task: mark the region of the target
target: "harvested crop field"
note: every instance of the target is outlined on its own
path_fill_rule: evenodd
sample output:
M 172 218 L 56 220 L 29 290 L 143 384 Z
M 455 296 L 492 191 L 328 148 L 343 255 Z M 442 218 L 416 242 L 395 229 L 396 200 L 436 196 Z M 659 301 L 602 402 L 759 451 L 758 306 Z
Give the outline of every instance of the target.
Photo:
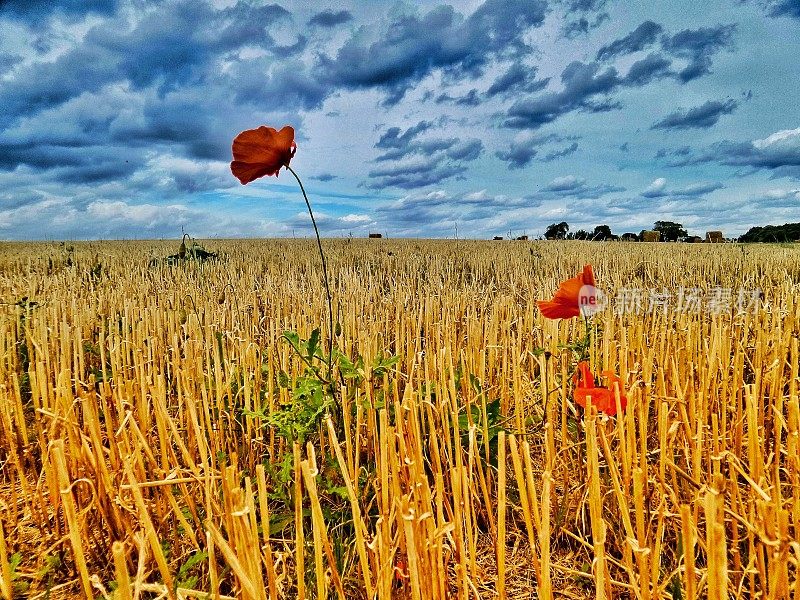
M 800 598 L 800 302 L 800 248 L 790 245 L 354 240 L 324 240 L 336 324 L 331 354 L 326 296 L 315 240 L 217 241 L 202 242 L 215 258 L 190 252 L 174 261 L 178 242 L 3 243 L 0 255 L 0 597 L 27 598 L 464 598 Z M 607 302 L 590 318 L 546 319 L 537 306 L 589 263 Z M 579 360 L 619 378 L 615 406 L 604 413 L 576 403 Z

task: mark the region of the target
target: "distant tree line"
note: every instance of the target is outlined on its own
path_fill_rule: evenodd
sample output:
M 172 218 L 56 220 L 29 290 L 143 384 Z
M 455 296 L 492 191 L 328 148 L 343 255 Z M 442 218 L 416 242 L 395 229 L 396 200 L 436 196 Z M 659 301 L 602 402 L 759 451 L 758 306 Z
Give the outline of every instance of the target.
M 800 241 L 800 223 L 789 223 L 782 225 L 771 225 L 752 227 L 743 235 L 739 239 L 740 242 L 750 242 L 779 243 Z
M 622 234 L 621 236 L 613 234 L 610 226 L 605 224 L 596 226 L 592 232 L 582 229 L 571 231 L 567 222 L 561 222 L 548 225 L 544 235 L 545 239 L 552 240 L 562 239 L 573 240 L 608 241 L 612 240 L 633 241 L 644 241 L 646 230 L 642 231 L 638 234 L 630 232 Z M 669 221 L 656 221 L 652 231 L 659 233 L 659 241 L 674 241 L 685 240 L 688 236 L 682 224 Z

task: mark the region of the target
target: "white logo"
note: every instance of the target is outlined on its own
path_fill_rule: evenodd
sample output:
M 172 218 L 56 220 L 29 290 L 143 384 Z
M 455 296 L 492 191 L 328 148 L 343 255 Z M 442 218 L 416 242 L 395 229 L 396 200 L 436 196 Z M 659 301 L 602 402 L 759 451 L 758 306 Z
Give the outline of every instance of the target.
M 600 290 L 594 286 L 590 285 L 584 285 L 579 289 L 578 302 L 580 311 L 582 315 L 588 317 L 602 311 L 606 306 L 608 302 L 606 295 Z

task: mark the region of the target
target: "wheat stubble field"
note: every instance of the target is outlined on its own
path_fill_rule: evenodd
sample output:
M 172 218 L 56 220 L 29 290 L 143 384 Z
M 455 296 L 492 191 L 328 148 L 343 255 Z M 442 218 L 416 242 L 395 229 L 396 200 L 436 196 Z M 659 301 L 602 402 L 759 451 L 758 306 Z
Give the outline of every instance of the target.
M 326 307 L 319 259 L 312 240 L 204 242 L 218 260 L 165 263 L 178 242 L 137 242 L 2 244 L 0 260 L 0 597 L 13 598 L 520 598 L 800 598 L 800 466 L 799 417 L 800 256 L 797 247 L 566 242 L 506 242 L 341 240 L 325 242 L 337 321 L 335 344 L 343 357 L 333 381 L 336 404 L 322 404 L 306 368 L 327 351 Z M 627 391 L 628 407 L 615 417 L 585 411 L 573 402 L 574 341 L 584 334 L 582 319 L 544 320 L 535 305 L 588 263 L 611 299 L 623 288 L 677 294 L 679 289 L 720 290 L 762 290 L 758 306 L 696 306 L 693 311 L 645 301 L 642 311 L 605 310 L 592 318 L 591 364 L 618 373 Z M 299 354 L 281 334 L 296 331 Z M 320 326 L 320 343 L 304 344 Z

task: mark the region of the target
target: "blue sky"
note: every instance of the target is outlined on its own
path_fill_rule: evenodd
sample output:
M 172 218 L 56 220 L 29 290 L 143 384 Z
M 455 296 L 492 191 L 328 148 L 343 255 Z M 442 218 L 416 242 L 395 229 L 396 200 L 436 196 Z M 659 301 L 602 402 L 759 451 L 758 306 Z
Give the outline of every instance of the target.
M 324 236 L 344 236 L 380 232 L 393 237 L 491 237 L 495 235 L 541 235 L 549 223 L 567 221 L 574 230 L 608 223 L 616 234 L 649 228 L 655 220 L 679 220 L 692 234 L 715 228 L 736 236 L 754 225 L 800 221 L 800 0 L 714 0 L 694 1 L 551 0 L 291 2 L 200 0 L 0 0 L 0 239 L 178 238 L 182 229 L 196 237 L 309 236 L 312 232 L 300 192 L 288 172 L 243 186 L 230 174 L 231 141 L 239 131 L 263 125 L 296 127 L 298 150 L 292 164 L 304 180 Z

